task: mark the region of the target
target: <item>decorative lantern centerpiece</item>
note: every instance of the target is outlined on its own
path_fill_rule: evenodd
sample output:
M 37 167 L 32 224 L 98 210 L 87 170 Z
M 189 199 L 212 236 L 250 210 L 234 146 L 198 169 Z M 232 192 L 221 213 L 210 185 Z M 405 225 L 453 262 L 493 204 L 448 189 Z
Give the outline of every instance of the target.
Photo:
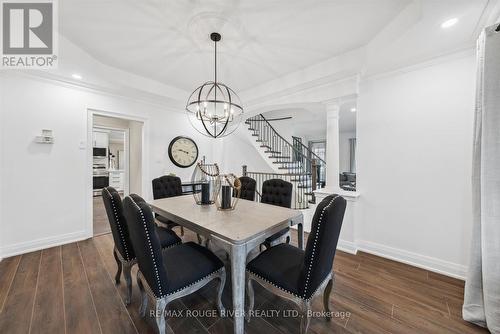
M 196 203 L 200 205 L 209 205 L 215 203 L 218 192 L 220 185 L 219 172 L 219 168 L 216 163 L 212 164 L 207 164 L 202 161 L 198 162 L 194 171 L 192 175 L 192 183 L 201 186 L 193 192 L 193 195 Z
M 241 186 L 241 182 L 237 176 L 231 173 L 232 174 L 219 175 L 219 191 L 216 197 L 216 205 L 218 210 L 235 210 L 238 200 L 240 196 Z

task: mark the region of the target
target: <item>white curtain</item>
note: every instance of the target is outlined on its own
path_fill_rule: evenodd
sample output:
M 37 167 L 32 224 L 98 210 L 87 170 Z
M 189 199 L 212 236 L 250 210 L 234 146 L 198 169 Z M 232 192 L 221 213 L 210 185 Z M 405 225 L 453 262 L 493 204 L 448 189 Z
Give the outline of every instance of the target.
M 465 295 L 463 309 L 463 319 L 487 328 L 493 333 L 500 333 L 500 32 L 495 31 L 498 25 L 485 29 L 477 42 L 477 59 L 478 63 L 473 158 L 473 229 L 470 260 L 465 289 Z

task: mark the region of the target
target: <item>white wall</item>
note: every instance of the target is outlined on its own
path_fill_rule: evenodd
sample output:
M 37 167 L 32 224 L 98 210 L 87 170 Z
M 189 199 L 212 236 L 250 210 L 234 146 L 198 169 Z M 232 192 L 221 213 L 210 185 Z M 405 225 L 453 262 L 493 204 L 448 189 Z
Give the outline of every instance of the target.
M 456 276 L 463 276 L 467 262 L 471 224 L 471 166 L 475 79 L 475 59 L 471 52 L 442 59 L 435 63 L 362 81 L 360 89 L 357 130 L 358 140 L 357 153 L 358 188 L 360 192 L 360 221 L 357 238 L 360 248 L 421 265 L 426 265 Z
M 215 162 L 219 163 L 221 169 L 221 173 L 233 173 L 239 176 L 242 174 L 242 166 L 247 165 L 248 171 L 255 172 L 273 172 L 268 162 L 266 162 L 249 139 L 247 125 L 242 123 L 238 129 L 234 133 L 227 137 L 221 138 L 214 141 L 216 143 L 215 152 Z M 255 140 L 256 136 L 251 139 Z
M 130 184 L 129 185 L 131 193 L 139 193 L 143 185 L 142 180 L 143 169 L 142 162 L 133 158 L 142 156 L 143 138 L 144 123 L 136 121 L 129 121 L 129 152 L 130 156 L 129 163 L 129 180 Z M 186 181 L 190 180 L 183 172 L 181 177 Z M 180 168 L 175 167 L 176 170 Z M 187 130 L 191 132 L 191 129 Z
M 170 161 L 167 152 L 169 143 L 176 135 L 186 135 L 195 139 L 202 155 L 212 156 L 212 142 L 194 131 L 183 113 L 172 112 L 166 107 L 115 96 L 100 94 L 94 91 L 51 81 L 13 74 L 1 73 L 0 84 L 3 88 L 0 104 L 1 116 L 0 133 L 6 140 L 1 142 L 1 156 L 3 160 L 0 177 L 1 183 L 0 194 L 3 209 L 0 213 L 1 239 L 0 258 L 10 255 L 91 236 L 89 209 L 85 203 L 90 202 L 87 197 L 91 179 L 88 167 L 87 136 L 88 129 L 87 118 L 87 108 L 129 114 L 146 118 L 145 141 L 147 163 L 144 167 L 145 178 L 149 183 L 152 178 L 171 172 L 175 173 L 185 180 L 190 180 L 193 168 L 185 169 L 176 168 Z M 53 129 L 56 142 L 52 145 L 33 143 L 42 128 Z M 151 186 L 145 185 L 145 198 L 151 198 Z

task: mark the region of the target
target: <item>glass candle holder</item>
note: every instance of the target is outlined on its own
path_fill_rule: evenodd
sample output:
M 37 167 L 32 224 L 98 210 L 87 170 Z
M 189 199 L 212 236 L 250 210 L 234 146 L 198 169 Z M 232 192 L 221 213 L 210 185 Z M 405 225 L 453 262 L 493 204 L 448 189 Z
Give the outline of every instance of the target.
M 216 163 L 212 164 L 206 164 L 201 161 L 197 163 L 191 179 L 194 184 L 198 184 L 202 186 L 198 190 L 193 192 L 193 196 L 196 203 L 200 205 L 210 205 L 215 203 L 217 194 L 218 194 L 220 185 L 219 172 L 219 168 Z
M 218 210 L 235 210 L 238 200 L 240 196 L 241 187 L 241 183 L 239 179 L 233 174 L 227 174 L 223 175 L 219 175 L 219 191 L 216 197 L 216 205 Z

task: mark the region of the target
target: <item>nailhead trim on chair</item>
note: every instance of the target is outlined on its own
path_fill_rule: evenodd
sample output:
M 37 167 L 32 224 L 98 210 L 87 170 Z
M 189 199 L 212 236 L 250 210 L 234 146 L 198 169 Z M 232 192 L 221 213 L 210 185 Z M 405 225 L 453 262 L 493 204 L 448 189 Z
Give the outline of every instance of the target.
M 185 289 L 209 277 L 223 270 L 224 268 L 225 267 L 221 267 L 221 268 L 211 273 L 188 285 L 178 289 L 177 290 L 166 295 L 167 296 L 169 296 Z M 143 279 L 143 284 L 149 295 L 157 299 L 160 299 L 166 296 L 163 296 L 157 297 L 155 294 L 151 289 L 148 283 L 144 280 Z M 139 271 L 141 277 L 143 278 L 145 276 Z
M 144 216 L 142 209 L 135 202 L 131 196 L 130 198 L 133 204 L 139 209 L 143 223 L 144 228 L 146 232 L 147 240 L 148 238 L 148 243 L 153 261 L 154 266 L 155 270 L 155 274 L 157 281 L 158 289 L 161 297 L 163 296 L 163 292 L 162 292 L 158 269 L 156 263 L 156 261 L 152 247 L 151 241 Z
M 221 271 L 224 267 L 221 267 L 221 268 L 207 275 L 192 283 L 183 287 L 178 289 L 175 291 L 168 294 L 166 295 L 168 296 L 174 294 L 187 288 L 193 285 L 194 285 L 199 282 Z
M 124 248 L 127 261 L 130 261 L 131 259 L 129 253 L 128 254 L 127 244 L 126 244 L 121 225 L 119 222 L 119 221 L 115 205 L 115 203 L 114 199 L 112 195 L 107 188 L 104 188 L 110 197 L 116 222 L 116 224 L 118 227 L 119 232 L 121 240 L 122 240 L 122 244 Z
M 315 296 L 316 292 L 320 289 L 321 285 L 321 284 L 318 286 L 310 297 L 306 299 L 304 296 L 299 296 L 285 289 L 266 279 L 255 273 L 248 270 L 245 270 L 252 275 L 257 277 L 262 280 L 279 289 L 297 298 L 299 298 L 305 301 L 309 301 Z
M 294 293 L 287 290 L 266 279 L 255 273 L 251 271 L 247 270 L 245 270 L 249 273 L 270 284 L 277 288 L 281 290 L 298 298 L 303 299 L 305 299 L 304 298 L 295 294 Z
M 305 287 L 304 292 L 304 299 L 307 294 L 308 284 L 309 286 L 310 275 L 312 268 L 314 260 L 315 252 L 318 239 L 321 225 L 322 224 L 324 212 L 325 212 L 339 196 L 337 194 L 329 203 L 329 204 L 324 207 L 321 212 L 317 228 L 313 245 L 311 259 L 306 277 Z

